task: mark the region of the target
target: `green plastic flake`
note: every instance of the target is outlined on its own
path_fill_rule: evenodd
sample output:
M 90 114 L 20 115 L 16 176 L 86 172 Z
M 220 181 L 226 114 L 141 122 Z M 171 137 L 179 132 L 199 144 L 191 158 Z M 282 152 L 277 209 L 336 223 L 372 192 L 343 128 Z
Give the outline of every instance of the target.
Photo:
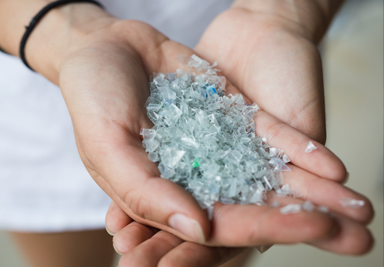
M 193 169 L 194 168 L 200 167 L 199 161 L 197 157 L 193 162 L 192 165 Z

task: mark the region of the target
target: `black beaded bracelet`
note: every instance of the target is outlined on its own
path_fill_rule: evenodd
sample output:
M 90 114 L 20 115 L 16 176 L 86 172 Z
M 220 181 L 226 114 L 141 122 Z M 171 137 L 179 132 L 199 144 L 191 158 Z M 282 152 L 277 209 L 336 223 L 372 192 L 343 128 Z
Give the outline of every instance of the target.
M 54 8 L 59 7 L 59 6 L 71 3 L 90 3 L 95 4 L 99 6 L 104 9 L 103 5 L 100 3 L 96 1 L 92 0 L 59 0 L 49 4 L 46 6 L 33 17 L 29 25 L 30 26 L 26 26 L 26 30 L 22 38 L 19 51 L 21 60 L 27 67 L 33 71 L 34 71 L 30 66 L 27 61 L 25 55 L 25 46 L 29 36 L 37 24 L 42 18 L 47 13 Z

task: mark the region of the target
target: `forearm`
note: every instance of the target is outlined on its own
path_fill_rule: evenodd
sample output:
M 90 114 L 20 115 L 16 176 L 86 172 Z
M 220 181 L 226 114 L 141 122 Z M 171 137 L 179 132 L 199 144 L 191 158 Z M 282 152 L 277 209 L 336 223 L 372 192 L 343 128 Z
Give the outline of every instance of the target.
M 53 9 L 45 15 L 33 31 L 28 40 L 25 48 L 26 58 L 32 68 L 57 84 L 59 66 L 62 59 L 68 51 L 71 44 L 89 32 L 106 25 L 112 18 L 98 6 L 86 3 L 72 3 Z M 54 1 L 48 0 L 0 0 L 0 47 L 11 55 L 19 56 L 19 44 L 27 26 L 33 17 L 45 6 Z
M 285 27 L 295 28 L 302 35 L 316 44 L 318 44 L 325 33 L 334 16 L 345 0 L 267 0 L 269 1 L 261 0 L 236 0 L 232 7 L 235 8 L 240 8 L 255 12 L 261 13 L 267 16 L 272 16 Z

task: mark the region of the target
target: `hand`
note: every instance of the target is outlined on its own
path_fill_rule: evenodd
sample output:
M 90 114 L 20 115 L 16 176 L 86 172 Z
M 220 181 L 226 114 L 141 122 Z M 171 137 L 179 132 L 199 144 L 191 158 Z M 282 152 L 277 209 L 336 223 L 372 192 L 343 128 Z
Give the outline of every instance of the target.
M 218 266 L 246 252 L 247 248 L 210 247 L 190 242 L 185 242 L 181 239 L 165 231 L 149 227 L 133 221 L 131 218 L 112 201 L 106 216 L 106 225 L 109 233 L 114 236 L 113 241 L 115 249 L 122 257 L 119 263 L 119 267 L 131 266 L 150 267 L 164 266 L 169 267 L 173 266 L 194 267 L 209 267 Z
M 283 18 L 260 12 L 252 12 L 244 9 L 232 8 L 217 17 L 206 30 L 195 49 L 204 58 L 211 61 L 218 61 L 219 67 L 226 78 L 248 98 L 259 105 L 261 109 L 310 137 L 324 144 L 326 136 L 322 68 L 320 56 L 315 45 L 305 34 L 305 30 L 300 28 L 298 24 Z M 345 174 L 340 166 L 335 175 L 342 179 Z
M 72 44 L 66 56 L 60 63 L 60 86 L 72 119 L 79 153 L 90 174 L 109 196 L 135 221 L 165 230 L 185 240 L 191 240 L 213 246 L 252 246 L 277 243 L 291 243 L 318 240 L 334 232 L 337 225 L 334 219 L 327 214 L 319 212 L 282 215 L 278 208 L 250 205 L 230 205 L 216 204 L 212 224 L 193 198 L 179 186 L 165 179 L 159 179 L 159 173 L 156 165 L 149 160 L 141 144 L 139 132 L 141 127 L 148 128 L 152 126 L 146 115 L 144 104 L 148 96 L 148 77 L 153 72 L 174 72 L 179 66 L 175 59 L 178 54 L 192 55 L 193 51 L 168 39 L 147 24 L 135 21 L 115 21 L 109 25 L 90 32 Z M 343 180 L 345 173 L 343 165 L 332 153 L 319 143 L 314 144 L 319 148 L 308 156 L 303 152 L 310 138 L 284 124 L 265 112 L 261 112 L 256 116 L 257 134 L 264 136 L 268 130 L 279 127 L 279 134 L 270 139 L 271 145 L 282 148 L 297 167 L 291 166 L 292 171 L 286 178 L 295 177 L 294 181 L 303 181 L 297 190 L 304 192 L 310 184 L 319 184 L 315 192 L 308 196 L 313 202 L 333 207 L 338 212 L 366 222 L 371 216 L 370 206 L 365 198 L 337 184 L 318 178 L 322 176 Z M 367 202 L 367 208 L 356 211 L 341 209 L 336 201 L 342 196 L 363 199 Z M 324 199 L 323 195 L 329 192 L 330 187 L 334 193 L 334 197 Z M 236 88 L 228 87 L 228 93 L 238 93 Z M 367 244 L 362 242 L 359 251 L 366 250 Z M 342 253 L 356 253 L 348 249 L 344 251 L 332 249 Z M 367 239 L 368 234 L 364 233 L 360 235 Z M 366 230 L 358 228 L 359 233 Z M 353 238 L 359 235 L 352 233 Z
M 307 137 L 294 133 L 290 126 L 324 145 L 326 136 L 325 123 L 322 68 L 319 54 L 308 30 L 292 20 L 279 16 L 275 16 L 271 13 L 255 12 L 235 7 L 219 15 L 208 28 L 195 49 L 202 57 L 212 61 L 217 60 L 223 73 L 240 92 L 261 107 L 262 111 L 257 113 L 255 117 L 256 130 L 259 135 L 267 138 L 268 142 L 273 146 L 285 149 L 293 162 L 292 172 L 284 173 L 284 181 L 300 192 L 303 200 L 307 199 L 319 205 L 330 207 L 341 229 L 338 235 L 310 244 L 339 253 L 363 253 L 371 248 L 372 238 L 365 225 L 372 219 L 372 207 L 364 197 L 367 204 L 363 209 L 355 210 L 341 207 L 338 201 L 341 197 L 348 195 L 354 198 L 362 197 L 337 183 L 345 182 L 345 169 L 341 162 L 329 156 L 329 161 L 316 159 L 320 154 L 303 154 L 305 146 L 309 143 Z M 359 240 L 365 240 L 361 244 Z M 308 170 L 310 174 L 303 171 Z

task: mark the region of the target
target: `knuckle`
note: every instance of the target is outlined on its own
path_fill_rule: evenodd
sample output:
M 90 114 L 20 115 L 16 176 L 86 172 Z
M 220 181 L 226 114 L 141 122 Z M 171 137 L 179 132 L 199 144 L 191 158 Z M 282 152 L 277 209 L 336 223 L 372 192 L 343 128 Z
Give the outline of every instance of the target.
M 267 140 L 271 140 L 275 137 L 278 136 L 281 131 L 285 126 L 286 125 L 282 122 L 278 122 L 278 123 L 272 125 L 268 127 L 264 135 L 267 139 Z
M 127 190 L 124 194 L 123 199 L 125 203 L 126 203 L 133 213 L 142 218 L 147 218 L 148 212 L 148 204 L 146 200 L 146 198 L 144 194 L 140 194 L 135 188 L 131 188 L 133 189 Z
M 132 211 L 138 216 L 145 219 L 146 217 L 147 219 L 147 211 L 145 198 L 143 196 L 139 196 L 136 198 L 131 199 L 131 201 L 129 205 Z

